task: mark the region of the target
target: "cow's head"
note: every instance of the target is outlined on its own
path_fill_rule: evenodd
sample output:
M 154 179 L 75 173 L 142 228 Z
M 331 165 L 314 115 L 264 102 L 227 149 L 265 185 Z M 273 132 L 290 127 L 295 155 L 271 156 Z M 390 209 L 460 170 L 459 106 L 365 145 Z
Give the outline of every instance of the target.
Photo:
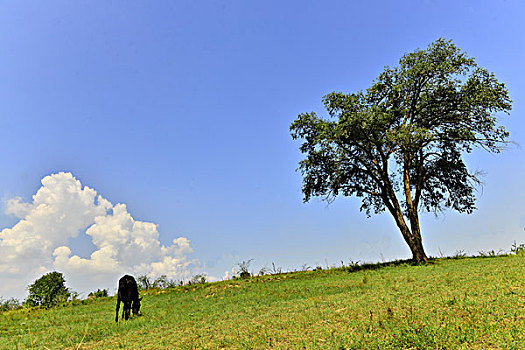
M 132 309 L 133 315 L 138 315 L 140 310 L 141 305 L 140 301 L 142 300 L 142 297 L 139 298 L 133 302 Z

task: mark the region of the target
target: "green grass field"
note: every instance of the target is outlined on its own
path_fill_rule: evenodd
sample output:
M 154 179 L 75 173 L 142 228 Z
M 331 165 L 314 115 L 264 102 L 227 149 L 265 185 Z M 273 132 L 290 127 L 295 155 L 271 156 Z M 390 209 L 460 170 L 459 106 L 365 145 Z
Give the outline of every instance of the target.
M 0 314 L 0 349 L 7 349 L 214 349 L 509 349 L 525 349 L 525 256 L 506 256 L 489 258 L 437 259 L 426 265 L 413 266 L 403 265 L 349 273 L 341 269 L 299 272 L 150 291 L 144 294 L 142 316 L 118 324 L 114 322 L 115 298 L 102 298 L 74 305 L 49 309 L 21 309 Z

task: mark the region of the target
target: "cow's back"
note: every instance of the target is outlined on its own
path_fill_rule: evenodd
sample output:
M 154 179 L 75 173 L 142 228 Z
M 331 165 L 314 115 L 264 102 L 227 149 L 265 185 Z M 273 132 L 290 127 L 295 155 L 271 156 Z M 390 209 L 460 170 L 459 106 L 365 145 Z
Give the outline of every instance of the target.
M 121 300 L 124 301 L 131 301 L 138 297 L 138 291 L 137 284 L 134 278 L 135 277 L 133 277 L 129 275 L 124 275 L 119 281 L 118 295 Z

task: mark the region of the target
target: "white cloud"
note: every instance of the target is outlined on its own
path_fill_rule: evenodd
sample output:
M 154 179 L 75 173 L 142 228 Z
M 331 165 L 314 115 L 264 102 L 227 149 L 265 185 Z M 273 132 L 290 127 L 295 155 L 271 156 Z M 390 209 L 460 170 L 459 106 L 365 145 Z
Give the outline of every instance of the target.
M 179 237 L 173 240 L 173 244 L 168 246 L 161 245 L 157 225 L 153 223 L 134 220 L 123 203 L 114 205 L 100 195 L 95 190 L 81 184 L 72 174 L 63 172 L 47 176 L 41 181 L 42 185 L 29 203 L 24 202 L 18 197 L 5 202 L 5 211 L 20 219 L 13 227 L 3 229 L 0 233 L 0 272 L 2 279 L 0 286 L 0 296 L 22 296 L 27 285 L 47 271 L 57 270 L 64 273 L 69 286 L 78 291 L 85 292 L 102 288 L 112 288 L 123 273 L 131 273 L 136 275 L 147 274 L 153 278 L 164 275 L 171 279 L 178 279 L 188 276 L 188 270 L 198 261 L 188 259 L 188 254 L 193 251 L 187 238 Z M 89 235 L 96 249 L 89 258 L 83 258 L 73 254 L 72 248 L 68 246 L 68 240 L 79 235 Z

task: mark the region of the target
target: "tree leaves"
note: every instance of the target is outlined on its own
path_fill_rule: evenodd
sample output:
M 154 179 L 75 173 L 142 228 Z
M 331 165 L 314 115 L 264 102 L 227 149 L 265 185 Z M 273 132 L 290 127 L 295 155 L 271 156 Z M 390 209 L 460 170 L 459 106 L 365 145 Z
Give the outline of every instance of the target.
M 438 212 L 447 208 L 469 213 L 475 209 L 475 190 L 480 181 L 477 174 L 469 171 L 461 155 L 479 147 L 493 153 L 499 153 L 508 142 L 509 132 L 497 123 L 497 113 L 510 113 L 511 103 L 506 87 L 496 79 L 495 75 L 477 64 L 450 41 L 438 39 L 425 50 L 417 50 L 402 57 L 397 67 L 391 68 L 387 66 L 367 90 L 348 94 L 333 92 L 322 97 L 329 119 L 320 118 L 314 112 L 301 114 L 290 126 L 292 138 L 304 140 L 299 150 L 306 156 L 298 165 L 303 177 L 303 192 L 305 202 L 313 196 L 320 196 L 331 201 L 338 195 L 362 197 L 361 211 L 378 213 L 388 208 L 393 215 L 397 215 L 397 205 L 407 218 L 409 212 L 416 213 L 410 220 L 418 223 L 417 211 L 421 210 Z
M 71 292 L 65 287 L 65 280 L 62 273 L 56 272 L 50 272 L 52 273 L 45 274 L 28 287 L 29 295 L 26 302 L 32 306 L 37 306 L 50 307 L 62 301 L 66 301 L 71 296 Z

